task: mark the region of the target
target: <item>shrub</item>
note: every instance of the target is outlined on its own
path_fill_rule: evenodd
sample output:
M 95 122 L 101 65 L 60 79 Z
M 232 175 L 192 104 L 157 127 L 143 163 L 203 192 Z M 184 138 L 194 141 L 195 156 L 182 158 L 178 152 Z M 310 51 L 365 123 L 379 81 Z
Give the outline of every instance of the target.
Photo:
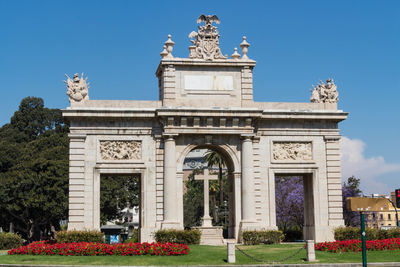
M 165 244 L 157 243 L 142 243 L 118 244 L 90 243 L 85 242 L 75 243 L 61 243 L 52 244 L 42 241 L 34 242 L 28 245 L 7 251 L 9 255 L 50 255 L 73 256 L 104 256 L 111 255 L 124 256 L 147 255 L 172 256 L 187 255 L 190 249 L 184 244 L 169 243 Z
M 195 230 L 160 230 L 156 232 L 154 236 L 156 241 L 162 243 L 172 242 L 173 243 L 180 243 L 189 245 L 190 244 L 198 244 L 200 243 L 201 233 L 198 229 L 193 229 Z
M 360 237 L 360 228 L 356 227 L 337 227 L 334 232 L 334 236 L 335 240 L 350 240 L 359 239 Z
M 56 239 L 57 243 L 62 243 L 85 242 L 104 243 L 104 235 L 102 232 L 95 230 L 86 230 L 80 231 L 76 230 L 73 230 L 69 231 L 60 231 L 56 233 Z
M 388 229 L 389 237 L 390 238 L 400 238 L 400 228 L 398 227 L 394 228 L 393 228 L 389 230 Z
M 280 243 L 284 239 L 284 235 L 282 231 L 278 230 L 269 230 L 267 231 L 243 231 L 242 237 L 243 239 L 243 243 L 246 245 L 255 245 L 263 243 L 266 244 L 275 244 Z
M 137 243 L 138 241 L 138 229 L 133 229 L 133 233 L 131 237 L 124 241 L 126 242 L 123 243 Z
M 400 228 L 395 228 L 388 230 L 379 229 L 371 228 L 366 228 L 365 233 L 366 231 L 366 239 L 368 240 L 385 239 L 396 238 L 400 238 Z M 335 240 L 341 241 L 346 240 L 353 240 L 360 239 L 361 233 L 361 229 L 358 227 L 340 227 L 335 229 L 335 234 L 334 232 Z
M 2 232 L 4 233 L 0 233 L 0 249 L 8 249 L 17 248 L 23 245 L 23 240 L 18 234 L 10 233 Z
M 287 242 L 293 242 L 298 240 L 302 240 L 303 238 L 303 233 L 301 229 L 297 229 L 293 228 L 294 229 L 288 229 L 284 231 L 283 230 L 284 237 L 285 235 L 284 241 Z

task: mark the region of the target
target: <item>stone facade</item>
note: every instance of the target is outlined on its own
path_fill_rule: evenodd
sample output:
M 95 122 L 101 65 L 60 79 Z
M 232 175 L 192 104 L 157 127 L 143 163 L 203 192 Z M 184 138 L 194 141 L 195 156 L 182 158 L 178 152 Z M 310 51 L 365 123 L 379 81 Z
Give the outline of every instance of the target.
M 137 173 L 141 175 L 140 241 L 153 241 L 153 232 L 159 229 L 183 229 L 183 165 L 186 155 L 193 149 L 209 148 L 218 151 L 226 160 L 229 186 L 229 237 L 239 240 L 240 232 L 246 229 L 276 229 L 275 192 L 275 176 L 281 174 L 300 175 L 304 177 L 305 193 L 305 238 L 320 241 L 333 240 L 333 228 L 343 224 L 341 195 L 340 138 L 338 123 L 346 119 L 348 114 L 338 109 L 335 101 L 314 101 L 310 103 L 295 103 L 253 102 L 253 72 L 256 62 L 246 57 L 249 45 L 245 38 L 241 45 L 243 56 L 239 57 L 236 49 L 232 59 L 216 56 L 200 56 L 201 49 L 193 50 L 192 58 L 177 58 L 172 55 L 173 40 L 169 37 L 161 54 L 162 58 L 156 72 L 159 83 L 159 101 L 129 101 L 99 100 L 71 101 L 71 106 L 63 111 L 64 118 L 70 122 L 70 174 L 69 229 L 99 229 L 100 204 L 100 180 L 102 174 L 128 174 Z M 200 22 L 208 23 L 206 15 Z

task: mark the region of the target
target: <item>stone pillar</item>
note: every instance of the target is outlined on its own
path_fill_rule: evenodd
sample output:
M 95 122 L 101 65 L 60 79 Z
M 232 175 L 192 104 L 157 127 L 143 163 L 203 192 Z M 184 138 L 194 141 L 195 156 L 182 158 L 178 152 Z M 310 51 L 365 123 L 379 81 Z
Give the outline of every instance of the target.
M 230 263 L 234 263 L 236 262 L 235 255 L 235 243 L 233 242 L 228 242 L 227 245 L 227 262 Z
M 241 165 L 242 169 L 242 181 L 241 185 L 242 193 L 242 227 L 247 223 L 255 223 L 255 212 L 254 189 L 254 184 L 253 161 L 253 149 L 252 136 L 243 136 L 242 143 Z
M 307 261 L 316 261 L 315 250 L 314 244 L 314 240 L 306 240 L 307 259 Z
M 164 195 L 164 220 L 162 226 L 164 228 L 179 228 L 179 225 L 177 217 L 177 196 L 176 192 L 177 186 L 177 182 L 176 174 L 177 176 L 176 159 L 176 147 L 175 140 L 173 135 L 166 135 L 164 138 Z

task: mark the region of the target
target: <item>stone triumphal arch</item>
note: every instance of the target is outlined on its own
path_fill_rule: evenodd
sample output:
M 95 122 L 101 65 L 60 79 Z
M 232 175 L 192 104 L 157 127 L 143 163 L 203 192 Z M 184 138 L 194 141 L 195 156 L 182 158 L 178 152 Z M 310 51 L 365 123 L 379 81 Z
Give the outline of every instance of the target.
M 230 188 L 229 213 L 231 217 L 229 229 L 230 236 L 239 239 L 240 232 L 247 229 L 276 229 L 275 188 L 275 175 L 300 175 L 304 177 L 305 193 L 305 238 L 324 241 L 333 239 L 333 228 L 343 225 L 342 208 L 340 155 L 338 122 L 347 119 L 347 113 L 337 109 L 338 95 L 335 83 L 330 79 L 314 88 L 310 103 L 253 102 L 253 72 L 256 62 L 247 56 L 249 45 L 245 36 L 240 44 L 241 56 L 236 49 L 230 58 L 222 54 L 219 45 L 219 33 L 214 23 L 219 21 L 217 16 L 201 16 L 198 20 L 201 24 L 197 31 L 190 34 L 189 58 L 178 58 L 173 55 L 174 43 L 169 35 L 161 55 L 161 61 L 156 71 L 159 87 L 159 101 L 141 101 L 89 100 L 88 84 L 85 79 L 77 74 L 66 81 L 71 106 L 63 111 L 63 116 L 70 124 L 69 217 L 68 229 L 100 229 L 100 177 L 104 174 L 140 174 L 140 237 L 141 241 L 153 241 L 153 233 L 159 229 L 183 229 L 182 172 L 183 161 L 189 151 L 195 148 L 210 148 L 218 151 L 227 160 Z

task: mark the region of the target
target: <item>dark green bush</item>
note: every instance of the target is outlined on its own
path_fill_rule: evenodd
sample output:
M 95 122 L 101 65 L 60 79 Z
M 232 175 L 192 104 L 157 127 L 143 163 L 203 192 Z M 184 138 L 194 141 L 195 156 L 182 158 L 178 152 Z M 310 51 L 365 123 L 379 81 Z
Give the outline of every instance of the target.
M 334 236 L 335 240 L 341 240 L 339 241 L 345 240 L 360 239 L 360 228 L 356 227 L 337 227 L 334 232 Z
M 158 242 L 165 243 L 167 242 L 182 243 L 187 245 L 192 244 L 198 244 L 200 243 L 201 233 L 199 230 L 195 229 L 193 230 L 160 230 L 156 232 L 154 236 L 156 241 Z
M 400 228 L 395 228 L 388 230 L 379 229 L 373 228 L 366 228 L 366 239 L 369 240 L 383 239 L 394 238 L 399 238 L 400 236 Z M 359 239 L 361 238 L 361 229 L 358 227 L 340 227 L 335 229 L 335 239 L 340 241 L 344 240 Z
M 57 243 L 62 243 L 83 242 L 87 242 L 104 243 L 104 235 L 102 232 L 94 230 L 86 230 L 80 231 L 76 230 L 72 230 L 70 231 L 60 231 L 56 233 L 56 239 Z
M 20 247 L 23 243 L 23 239 L 17 234 L 12 233 L 8 233 L 2 232 L 4 233 L 0 233 L 0 250 L 11 249 Z
M 275 244 L 280 243 L 284 239 L 284 235 L 282 231 L 278 230 L 270 230 L 266 231 L 243 231 L 242 235 L 243 243 L 246 245 L 255 245 L 263 243 L 266 244 Z
M 398 226 L 397 228 L 393 228 L 389 230 L 388 229 L 389 237 L 390 238 L 400 238 L 400 229 Z
M 138 229 L 133 229 L 133 232 L 131 237 L 124 241 L 126 242 L 123 243 L 135 243 L 139 242 Z
M 296 229 L 292 228 L 294 229 L 288 229 L 284 231 L 283 230 L 284 237 L 285 235 L 284 241 L 287 242 L 293 242 L 298 240 L 302 240 L 303 238 L 303 231 L 300 229 Z
M 366 228 L 365 231 L 366 235 L 366 239 L 369 240 L 374 240 L 378 239 L 378 229 L 372 228 Z M 359 232 L 360 234 L 358 238 L 356 239 L 360 239 L 361 237 L 361 229 Z

